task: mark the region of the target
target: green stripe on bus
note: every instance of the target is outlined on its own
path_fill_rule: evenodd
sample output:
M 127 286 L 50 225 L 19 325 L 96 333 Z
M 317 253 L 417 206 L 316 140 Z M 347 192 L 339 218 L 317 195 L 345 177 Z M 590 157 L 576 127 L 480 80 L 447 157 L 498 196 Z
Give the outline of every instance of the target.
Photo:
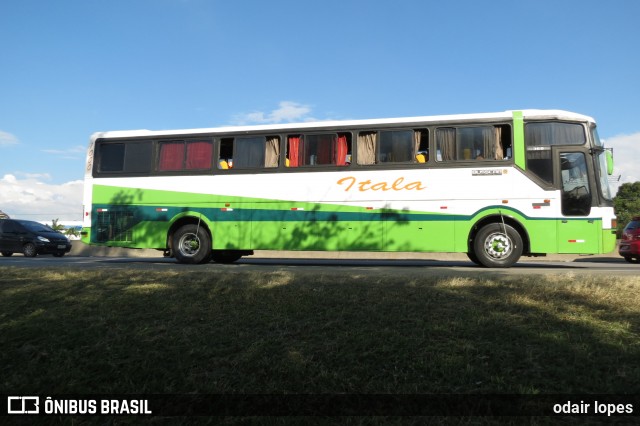
M 470 214 L 445 214 L 438 212 L 411 212 L 403 210 L 380 209 L 376 211 L 345 211 L 342 206 L 315 205 L 324 209 L 332 207 L 336 210 L 251 209 L 251 203 L 244 203 L 246 207 L 229 210 L 209 207 L 161 207 L 145 205 L 116 205 L 110 204 L 94 205 L 94 222 L 98 225 L 91 229 L 93 242 L 117 246 L 164 249 L 169 226 L 184 215 L 200 216 L 211 230 L 215 249 L 379 250 L 392 251 L 436 251 L 467 252 L 468 236 L 474 224 L 488 216 L 501 216 L 512 218 L 522 225 L 529 240 L 531 253 L 600 252 L 599 238 L 595 238 L 602 228 L 600 223 L 593 224 L 593 218 L 563 218 L 547 217 L 530 217 L 518 210 L 507 206 L 494 205 L 485 207 Z M 119 218 L 126 217 L 126 225 L 113 234 L 111 229 L 100 224 L 98 208 L 108 214 L 109 225 L 118 225 Z M 572 244 L 557 238 L 562 234 L 560 226 L 571 231 L 565 235 L 591 235 L 579 244 Z M 603 246 L 607 248 L 612 244 L 607 240 Z
M 526 158 L 525 154 L 526 150 L 524 136 L 524 128 L 523 111 L 513 111 L 513 123 L 514 127 L 513 131 L 514 143 L 514 158 L 516 166 L 517 166 L 523 170 L 526 170 Z

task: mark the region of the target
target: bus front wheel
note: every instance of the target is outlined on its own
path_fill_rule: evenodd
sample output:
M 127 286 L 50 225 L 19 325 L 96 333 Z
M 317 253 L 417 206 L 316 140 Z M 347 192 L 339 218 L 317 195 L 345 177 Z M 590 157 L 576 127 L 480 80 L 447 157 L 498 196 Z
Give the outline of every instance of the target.
M 211 255 L 211 240 L 206 230 L 200 226 L 192 224 L 188 224 L 181 227 L 173 234 L 173 250 L 174 256 L 179 263 L 188 264 L 197 264 L 209 262 Z
M 518 261 L 523 251 L 523 243 L 522 238 L 516 229 L 509 225 L 500 223 L 495 223 L 486 225 L 480 229 L 475 238 L 473 243 L 475 257 L 478 259 L 479 263 L 487 267 L 510 267 Z

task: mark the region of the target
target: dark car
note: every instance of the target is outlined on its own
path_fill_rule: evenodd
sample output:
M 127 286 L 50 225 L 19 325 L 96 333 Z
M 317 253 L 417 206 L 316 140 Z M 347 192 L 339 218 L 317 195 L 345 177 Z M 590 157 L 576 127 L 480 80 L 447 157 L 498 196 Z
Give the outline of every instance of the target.
M 619 249 L 619 254 L 624 257 L 626 261 L 633 263 L 640 263 L 640 216 L 636 216 L 627 224 L 623 231 Z
M 39 254 L 52 254 L 57 257 L 62 257 L 71 250 L 71 244 L 67 237 L 47 226 L 34 221 L 10 219 L 0 219 L 0 253 L 4 256 L 10 256 L 14 253 L 18 252 L 23 254 L 28 257 L 34 257 Z

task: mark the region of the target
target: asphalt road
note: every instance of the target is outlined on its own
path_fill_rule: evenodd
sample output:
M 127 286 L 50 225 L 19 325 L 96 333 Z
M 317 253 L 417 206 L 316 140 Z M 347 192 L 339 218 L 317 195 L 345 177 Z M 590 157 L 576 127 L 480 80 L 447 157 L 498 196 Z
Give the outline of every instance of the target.
M 337 273 L 354 272 L 375 274 L 382 272 L 401 274 L 405 273 L 409 274 L 458 275 L 464 276 L 481 274 L 504 275 L 565 274 L 586 275 L 593 274 L 613 276 L 640 276 L 640 265 L 627 263 L 620 257 L 588 257 L 565 260 L 538 258 L 523 258 L 519 263 L 508 269 L 478 267 L 471 262 L 456 256 L 436 256 L 432 259 L 350 259 L 306 258 L 246 257 L 231 265 L 226 265 L 211 263 L 203 265 L 180 265 L 173 259 L 158 257 L 112 257 L 94 256 L 90 257 L 72 256 L 57 258 L 50 256 L 39 256 L 35 258 L 27 258 L 17 254 L 11 257 L 0 257 L 0 266 L 9 266 L 33 268 L 97 268 L 117 270 L 137 269 L 150 270 L 201 270 L 226 272 L 237 271 L 316 271 L 320 273 Z

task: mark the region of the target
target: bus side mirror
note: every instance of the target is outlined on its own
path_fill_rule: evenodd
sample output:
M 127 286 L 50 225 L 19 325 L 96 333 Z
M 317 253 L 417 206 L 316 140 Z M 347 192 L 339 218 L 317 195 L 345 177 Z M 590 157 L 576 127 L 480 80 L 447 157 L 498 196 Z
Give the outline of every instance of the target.
M 612 175 L 613 173 L 614 166 L 613 155 L 612 150 L 608 149 L 605 151 L 606 159 L 607 171 L 608 175 Z

